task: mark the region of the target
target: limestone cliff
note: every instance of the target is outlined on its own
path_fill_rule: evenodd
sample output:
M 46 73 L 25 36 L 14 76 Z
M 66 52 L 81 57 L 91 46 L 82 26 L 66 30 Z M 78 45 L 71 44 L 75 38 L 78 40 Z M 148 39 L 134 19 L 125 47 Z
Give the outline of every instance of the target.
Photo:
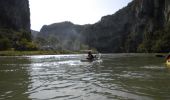
M 26 45 L 31 41 L 30 21 L 30 13 L 29 4 L 28 0 L 0 0 L 0 50 L 4 50 L 14 48 L 12 49 L 21 50 L 25 50 L 27 49 Z
M 170 20 L 169 18 L 170 16 L 170 1 L 168 0 L 133 0 L 132 2 L 128 4 L 128 6 L 123 8 L 117 12 L 115 14 L 102 17 L 100 21 L 97 23 L 89 27 L 84 34 L 88 34 L 86 37 L 86 42 L 92 47 L 96 47 L 99 51 L 104 52 L 137 52 L 138 50 L 142 52 L 161 52 L 158 50 L 154 51 L 152 47 L 152 46 L 156 45 L 157 48 L 158 46 L 157 41 L 153 40 L 154 41 L 148 41 L 154 39 L 160 39 L 158 38 L 161 33 L 156 33 L 157 31 L 162 30 L 167 26 Z
M 170 1 L 169 0 L 165 0 L 165 12 L 164 10 L 165 14 L 166 22 L 170 22 Z
M 0 0 L 0 28 L 8 28 L 16 30 L 23 30 L 30 31 L 30 15 L 29 4 L 28 0 Z

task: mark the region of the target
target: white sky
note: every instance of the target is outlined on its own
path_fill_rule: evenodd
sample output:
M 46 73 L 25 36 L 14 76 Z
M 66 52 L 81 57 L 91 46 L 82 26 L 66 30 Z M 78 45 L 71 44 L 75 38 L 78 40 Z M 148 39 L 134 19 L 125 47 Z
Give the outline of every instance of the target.
M 92 24 L 100 20 L 102 16 L 113 14 L 118 10 L 127 5 L 131 0 L 29 0 L 30 5 L 31 19 L 31 29 L 39 31 L 43 25 L 48 25 L 54 23 L 65 21 L 70 21 L 74 23 L 75 24 L 81 24 L 79 25 L 88 24 Z

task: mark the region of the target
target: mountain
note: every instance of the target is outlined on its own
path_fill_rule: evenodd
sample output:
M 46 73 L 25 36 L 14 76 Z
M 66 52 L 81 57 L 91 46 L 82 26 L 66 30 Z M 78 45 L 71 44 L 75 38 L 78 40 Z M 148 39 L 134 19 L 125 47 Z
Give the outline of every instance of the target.
M 27 0 L 0 0 L 0 35 L 0 50 L 5 50 L 13 48 L 13 49 L 18 50 L 23 50 L 27 49 L 26 44 L 27 46 L 28 42 L 31 42 L 31 38 L 30 23 L 30 16 L 29 1 Z
M 31 34 L 34 40 L 36 38 L 39 32 L 34 30 L 31 30 Z
M 64 50 L 79 50 L 84 47 L 86 46 L 83 43 L 83 39 L 81 34 L 82 30 L 83 32 L 84 26 L 78 25 L 76 25 L 70 22 L 66 21 L 66 22 L 57 23 L 49 25 L 44 25 L 41 29 L 39 33 L 37 35 L 36 40 L 35 40 L 38 45 L 39 43 L 39 47 L 42 49 L 52 49 L 57 50 L 55 49 Z
M 65 48 L 68 46 L 74 47 L 73 46 L 69 44 L 73 43 L 67 41 L 78 40 L 80 44 L 87 45 L 86 47 L 91 48 L 96 48 L 98 51 L 103 52 L 109 52 L 113 53 L 122 52 L 169 52 L 170 50 L 170 39 L 169 41 L 170 35 L 170 1 L 168 0 L 134 0 L 125 7 L 121 9 L 114 14 L 105 16 L 102 17 L 101 20 L 94 24 L 81 26 L 79 25 L 75 25 L 69 22 L 58 23 L 47 26 L 43 26 L 38 36 L 45 37 L 43 38 L 49 37 L 56 38 L 58 45 L 59 44 L 63 45 L 67 45 Z M 56 42 L 51 42 L 54 43 Z
M 168 32 L 169 27 L 170 7 L 170 1 L 168 0 L 133 0 L 132 2 L 128 4 L 128 6 L 123 8 L 115 13 L 115 14 L 102 17 L 101 20 L 93 25 L 89 26 L 89 27 L 84 34 L 86 34 L 86 43 L 93 47 L 102 52 L 169 52 L 170 50 L 170 40 L 166 39 L 170 36 L 169 30 Z

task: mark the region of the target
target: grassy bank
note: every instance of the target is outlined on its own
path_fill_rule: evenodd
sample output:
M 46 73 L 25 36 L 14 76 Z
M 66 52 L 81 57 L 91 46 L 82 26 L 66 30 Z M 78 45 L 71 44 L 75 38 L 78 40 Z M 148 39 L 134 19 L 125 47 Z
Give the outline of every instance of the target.
M 82 52 L 76 51 L 68 51 L 62 50 L 60 51 L 0 51 L 0 56 L 18 56 L 31 55 L 50 55 L 63 54 L 77 54 Z

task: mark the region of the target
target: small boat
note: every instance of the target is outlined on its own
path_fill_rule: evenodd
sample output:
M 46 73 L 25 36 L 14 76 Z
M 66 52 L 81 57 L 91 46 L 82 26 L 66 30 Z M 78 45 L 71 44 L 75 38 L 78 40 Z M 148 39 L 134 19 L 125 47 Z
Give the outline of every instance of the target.
M 98 58 L 93 58 L 95 59 L 82 59 L 81 62 L 91 62 L 99 60 Z
M 96 56 L 92 59 L 85 58 L 80 60 L 82 62 L 92 62 L 96 61 L 101 60 L 101 54 L 100 53 L 96 55 L 94 55 Z

